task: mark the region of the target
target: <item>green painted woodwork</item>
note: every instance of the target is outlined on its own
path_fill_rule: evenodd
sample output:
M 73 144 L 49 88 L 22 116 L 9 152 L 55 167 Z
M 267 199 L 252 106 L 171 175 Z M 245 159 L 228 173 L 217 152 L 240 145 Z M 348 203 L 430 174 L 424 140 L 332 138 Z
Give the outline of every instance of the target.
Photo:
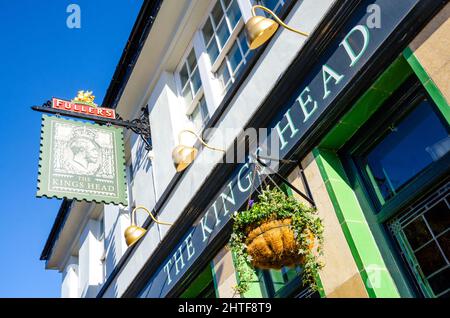
M 412 73 L 412 71 L 405 59 L 401 57 L 395 61 L 391 65 L 380 77 L 363 95 L 355 104 L 352 108 L 335 126 L 325 137 L 320 144 L 320 148 L 337 149 L 342 147 L 344 143 L 348 140 L 383 103 Z
M 210 263 L 197 277 L 189 286 L 180 296 L 180 298 L 195 298 L 199 296 L 211 283 L 214 279 L 213 274 L 214 272 L 213 267 Z M 217 288 L 215 288 L 216 292 L 216 298 L 217 296 Z
M 251 282 L 249 282 L 249 290 L 243 295 L 240 296 L 243 298 L 264 298 L 262 291 L 261 284 L 262 286 L 262 277 L 260 277 L 256 271 L 253 271 L 253 278 Z M 236 279 L 237 283 L 239 283 L 239 275 L 235 271 Z M 235 262 L 235 256 L 236 255 L 232 254 L 233 258 L 233 262 Z
M 404 283 L 403 274 L 399 273 L 392 256 L 384 259 L 381 251 L 390 249 L 380 229 L 380 223 L 385 220 L 385 213 L 368 219 L 362 208 L 370 211 L 371 207 L 365 202 L 361 205 L 355 194 L 355 185 L 351 185 L 337 152 L 382 105 L 401 84 L 411 75 L 415 73 L 448 122 L 450 122 L 450 108 L 444 97 L 425 71 L 411 51 L 407 49 L 374 83 L 355 104 L 351 109 L 327 135 L 313 152 L 328 193 L 345 236 L 367 291 L 370 297 L 390 297 L 411 296 L 411 293 Z M 255 283 L 245 297 L 261 297 L 261 287 L 255 273 Z M 326 297 L 322 287 L 319 291 L 321 297 Z M 322 285 L 319 277 L 317 284 Z M 291 189 L 286 189 L 291 196 Z M 396 269 L 390 272 L 387 268 Z M 379 218 L 383 216 L 383 221 Z
M 213 281 L 215 293 L 216 298 L 220 298 L 220 296 L 218 282 L 215 270 L 215 266 L 213 261 L 211 261 L 210 266 L 211 264 L 210 268 Z
M 422 291 L 424 292 L 426 296 L 430 298 L 435 297 L 432 289 L 427 280 L 422 273 L 420 266 L 414 256 L 414 253 L 409 244 L 408 240 L 404 234 L 404 232 L 400 230 L 395 230 L 394 233 L 403 251 L 405 251 L 405 256 L 411 264 L 414 264 L 414 268 L 413 271 L 417 278 L 417 282 L 420 286 Z
M 350 184 L 337 152 L 382 105 L 391 94 L 412 74 L 416 75 L 439 108 L 446 120 L 450 123 L 450 109 L 447 102 L 439 90 L 420 64 L 409 47 L 380 77 L 331 131 L 326 136 L 313 153 L 341 226 L 370 297 L 398 297 L 402 295 L 408 297 L 412 295 L 392 256 L 384 258 L 382 252 L 392 249 L 381 229 L 381 224 L 396 211 L 398 204 L 417 195 L 419 187 L 412 187 L 407 199 L 403 195 L 396 197 L 387 204 L 380 215 L 375 215 L 367 199 L 358 202 L 355 191 L 367 196 L 367 194 L 362 188 L 359 180 L 354 184 Z M 385 268 L 391 268 L 390 272 Z
M 412 50 L 409 47 L 404 50 L 404 56 L 406 60 L 414 71 L 417 76 L 431 97 L 438 107 L 445 119 L 450 123 L 450 107 L 447 101 L 439 89 L 428 74 L 419 61 Z
M 330 150 L 316 148 L 313 152 L 328 193 L 345 236 L 367 291 L 370 297 L 400 297 L 393 280 L 387 271 L 385 263 L 362 210 L 351 186 L 347 178 L 343 167 L 336 153 Z
M 370 297 L 399 297 L 400 293 L 387 268 L 379 247 L 360 204 L 349 181 L 337 152 L 382 105 L 389 97 L 413 72 L 405 58 L 399 56 L 362 96 L 351 109 L 327 135 L 313 152 L 322 177 L 352 254 L 368 293 Z M 408 294 L 407 290 L 401 294 Z
M 397 211 L 399 206 L 403 206 L 413 197 L 419 197 L 428 189 L 430 185 L 438 183 L 442 180 L 445 175 L 450 175 L 450 154 L 446 154 L 442 159 L 435 163 L 424 172 L 422 173 L 421 177 L 416 179 L 414 182 L 414 186 L 407 186 L 397 195 L 385 204 L 376 216 L 378 222 L 382 223 L 393 217 Z

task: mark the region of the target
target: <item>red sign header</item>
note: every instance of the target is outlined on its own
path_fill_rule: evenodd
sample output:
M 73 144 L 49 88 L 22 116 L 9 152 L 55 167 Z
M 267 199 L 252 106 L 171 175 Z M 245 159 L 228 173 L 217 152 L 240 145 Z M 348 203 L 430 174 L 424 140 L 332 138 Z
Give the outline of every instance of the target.
M 53 98 L 52 101 L 52 108 L 59 109 L 67 111 L 75 112 L 95 116 L 113 119 L 117 118 L 114 110 L 109 108 L 105 108 L 95 107 L 83 104 L 79 104 L 64 100 Z

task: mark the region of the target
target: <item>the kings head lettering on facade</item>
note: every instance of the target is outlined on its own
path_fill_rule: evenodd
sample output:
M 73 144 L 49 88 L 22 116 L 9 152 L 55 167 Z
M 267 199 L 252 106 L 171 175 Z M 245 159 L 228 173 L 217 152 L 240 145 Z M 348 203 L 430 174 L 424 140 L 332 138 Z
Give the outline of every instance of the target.
M 409 0 L 402 2 L 395 2 L 396 10 L 389 9 L 394 3 L 387 0 L 378 0 L 374 3 L 380 8 L 379 12 L 395 12 L 395 15 L 382 16 L 383 24 L 379 27 L 373 27 L 369 18 L 372 13 L 364 7 L 357 10 L 334 42 L 322 55 L 315 66 L 303 79 L 303 83 L 292 97 L 288 100 L 270 125 L 272 133 L 276 133 L 279 139 L 279 157 L 283 158 L 303 140 L 312 126 L 320 120 L 320 116 L 332 105 L 337 96 L 342 93 L 369 60 L 377 51 L 417 2 L 413 0 Z M 243 205 L 250 194 L 251 188 L 258 187 L 260 183 L 259 178 L 254 178 L 250 162 L 239 165 L 215 198 L 204 212 L 197 220 L 181 242 L 175 247 L 154 275 L 140 296 L 149 297 L 166 295 L 208 245 L 216 236 L 229 220 L 231 215 Z

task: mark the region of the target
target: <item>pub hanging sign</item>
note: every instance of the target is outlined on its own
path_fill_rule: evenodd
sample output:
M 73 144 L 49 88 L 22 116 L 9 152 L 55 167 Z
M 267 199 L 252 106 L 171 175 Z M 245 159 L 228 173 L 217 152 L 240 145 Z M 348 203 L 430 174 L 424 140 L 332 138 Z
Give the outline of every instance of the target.
M 53 116 L 43 115 L 42 120 L 41 141 L 37 197 L 62 198 L 81 200 L 109 204 L 117 204 L 127 205 L 123 133 L 122 129 L 109 126 L 102 126 L 90 123 L 65 119 Z M 70 102 L 54 99 L 52 107 L 61 106 L 67 111 L 82 112 L 87 111 L 96 116 L 109 110 L 98 112 L 90 92 L 89 96 L 84 96 L 85 92 L 79 92 L 78 97 Z M 68 107 L 75 107 L 69 111 Z

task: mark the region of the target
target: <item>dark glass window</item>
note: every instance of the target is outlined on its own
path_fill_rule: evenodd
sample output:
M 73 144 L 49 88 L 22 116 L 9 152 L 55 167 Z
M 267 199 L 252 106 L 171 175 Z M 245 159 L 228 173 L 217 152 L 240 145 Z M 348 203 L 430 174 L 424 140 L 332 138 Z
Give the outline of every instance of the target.
M 392 233 L 400 256 L 404 262 L 399 264 L 404 271 L 405 278 L 410 277 L 410 286 L 417 294 L 426 297 L 450 297 L 449 231 L 450 225 L 450 183 L 444 176 L 436 182 L 436 176 L 445 175 L 441 168 L 450 159 L 450 128 L 432 99 L 428 96 L 416 77 L 412 76 L 403 84 L 361 130 L 353 140 L 357 141 L 341 151 L 351 155 L 354 166 L 347 166 L 352 175 L 362 177 L 353 179 L 358 183 L 360 179 L 368 192 L 358 186 L 356 192 L 364 207 L 373 207 L 375 212 L 382 212 L 379 219 L 386 220 L 386 225 Z M 353 174 L 353 167 L 356 167 L 358 173 Z
M 258 270 L 258 277 L 260 277 L 261 288 L 263 289 L 263 296 L 270 298 L 320 298 L 319 293 L 313 291 L 307 286 L 303 286 L 301 280 L 301 274 L 302 270 L 300 266 L 293 268 L 285 267 L 279 270 Z
M 416 277 L 419 286 L 425 296 L 430 297 L 450 297 L 450 257 L 449 253 L 450 245 L 450 183 L 448 183 L 437 191 L 431 194 L 422 202 L 405 211 L 397 217 L 390 223 L 390 227 L 394 234 L 402 250 L 403 258 L 409 263 L 410 269 Z
M 214 282 L 213 273 L 214 270 L 211 264 L 203 270 L 187 288 L 180 296 L 180 298 L 217 298 L 216 293 Z
M 381 204 L 391 198 L 419 173 L 432 163 L 442 157 L 450 151 L 450 138 L 446 127 L 436 113 L 433 106 L 429 100 L 424 98 L 407 116 L 389 126 L 385 135 L 363 156 L 362 161 L 365 170 L 374 188 L 376 194 Z

